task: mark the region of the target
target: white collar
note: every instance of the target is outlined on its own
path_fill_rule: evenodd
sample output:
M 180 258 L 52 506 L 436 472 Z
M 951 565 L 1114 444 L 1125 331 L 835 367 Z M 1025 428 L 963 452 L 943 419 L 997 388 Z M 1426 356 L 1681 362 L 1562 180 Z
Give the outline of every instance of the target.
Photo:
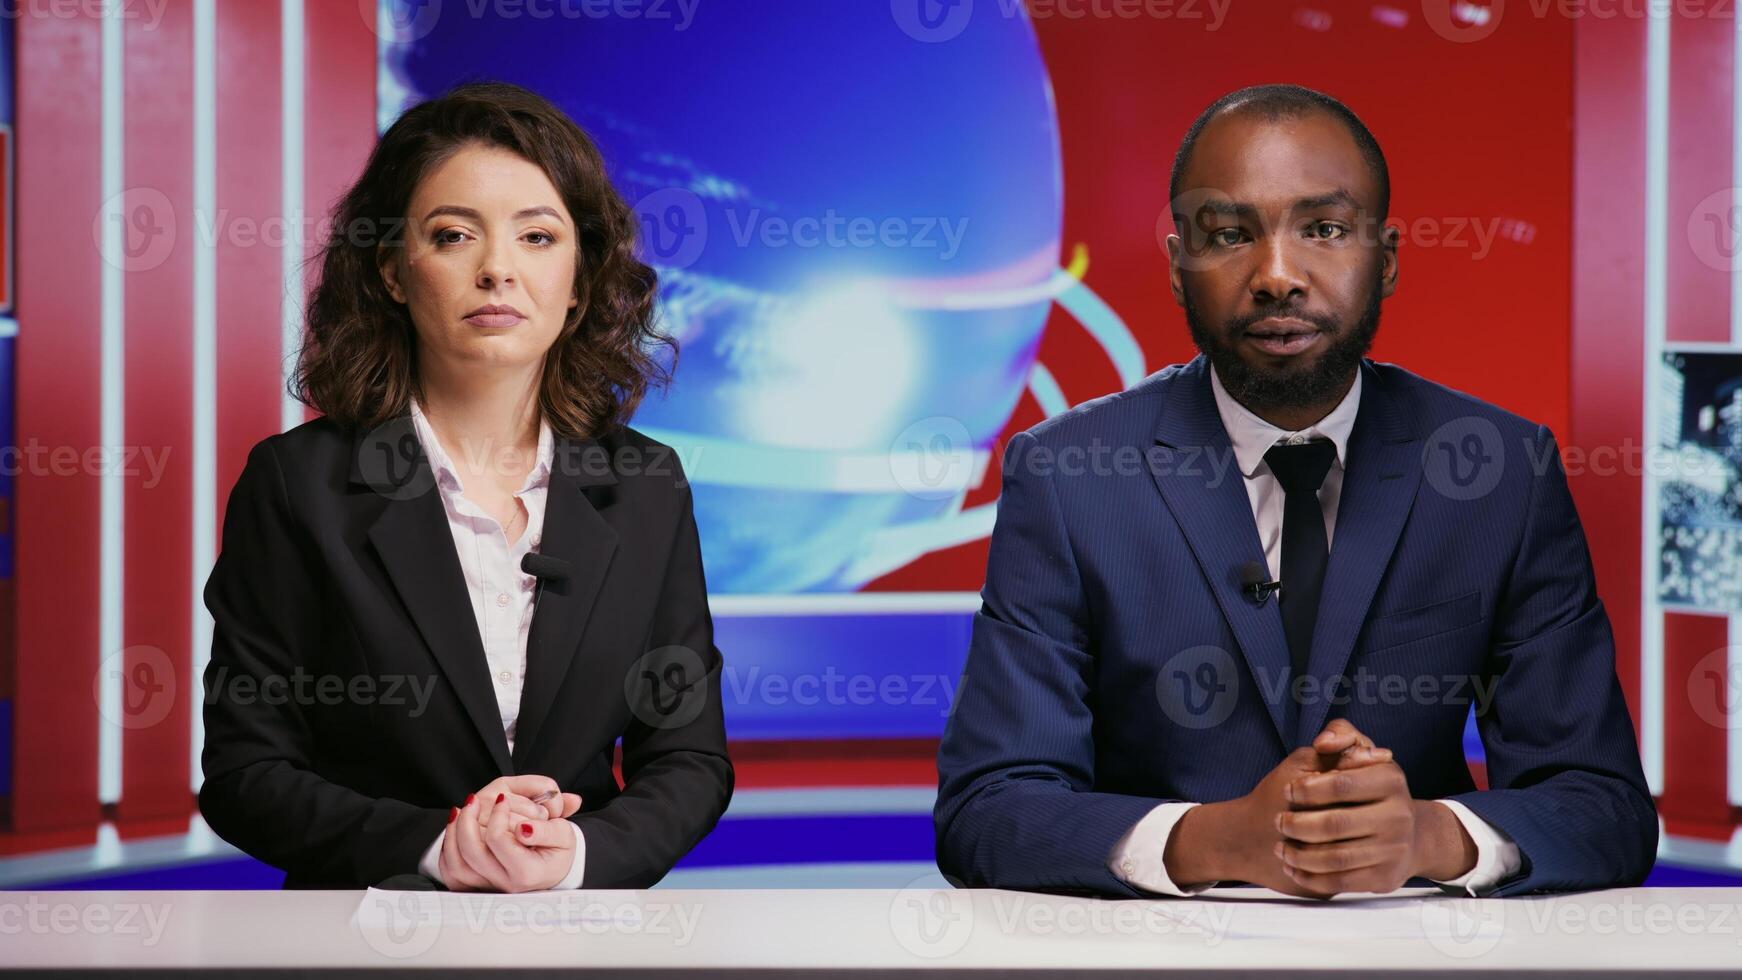
M 463 494 L 464 490 L 457 470 L 432 428 L 416 399 L 410 399 L 410 412 L 416 434 L 430 463 L 439 485 L 449 485 Z M 554 455 L 554 435 L 548 421 L 541 416 L 536 462 L 524 481 L 520 493 L 545 483 L 550 472 Z
M 1324 417 L 1306 429 L 1294 432 L 1282 429 L 1261 418 L 1241 404 L 1224 388 L 1212 364 L 1211 383 L 1218 411 L 1233 448 L 1239 468 L 1245 477 L 1252 477 L 1264 460 L 1264 454 L 1280 441 L 1300 441 L 1292 437 L 1329 439 L 1335 446 L 1337 464 L 1346 466 L 1346 446 L 1356 418 L 1362 387 L 1362 372 L 1358 367 L 1354 382 L 1340 403 Z

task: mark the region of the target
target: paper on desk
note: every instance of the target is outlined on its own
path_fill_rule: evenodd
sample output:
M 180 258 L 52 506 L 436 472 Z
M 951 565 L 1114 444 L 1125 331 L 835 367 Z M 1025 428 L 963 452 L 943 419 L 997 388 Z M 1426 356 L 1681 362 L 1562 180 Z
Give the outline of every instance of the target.
M 429 925 L 458 925 L 476 930 L 506 929 L 572 929 L 582 926 L 635 929 L 642 925 L 642 908 L 631 900 L 606 901 L 596 895 L 572 890 L 549 890 L 513 893 L 390 890 L 371 887 L 366 891 L 352 917 L 352 924 L 366 933 L 377 932 L 397 935 Z
M 1341 895 L 1329 901 L 1293 899 L 1266 889 L 1213 889 L 1202 897 L 1218 902 L 1223 937 L 1340 943 L 1379 939 L 1424 940 L 1453 949 L 1474 949 L 1497 942 L 1504 925 L 1504 900 L 1478 899 L 1449 896 L 1436 889 L 1406 889 L 1384 895 Z

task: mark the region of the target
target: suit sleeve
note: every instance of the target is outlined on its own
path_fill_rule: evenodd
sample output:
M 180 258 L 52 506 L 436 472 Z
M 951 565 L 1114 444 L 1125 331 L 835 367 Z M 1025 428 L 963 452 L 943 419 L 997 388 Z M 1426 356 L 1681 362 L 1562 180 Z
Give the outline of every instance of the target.
M 1009 442 L 1004 461 L 1004 475 L 980 611 L 975 615 L 964 674 L 939 750 L 939 796 L 934 813 L 939 869 L 957 884 L 1136 897 L 1144 894 L 1115 875 L 1109 865 L 1114 846 L 1164 799 L 1095 792 L 1094 671 L 1084 593 L 1053 486 L 1025 463 L 1037 440 L 1025 432 Z
M 211 659 L 203 676 L 205 740 L 201 758 L 204 780 L 198 796 L 202 814 L 215 833 L 257 859 L 313 880 L 370 885 L 396 874 L 417 872 L 422 851 L 445 827 L 448 810 L 420 807 L 399 800 L 371 798 L 312 772 L 312 734 L 295 696 L 294 677 L 309 670 L 314 640 L 307 625 L 321 607 L 316 584 L 291 507 L 277 456 L 269 439 L 255 446 L 230 497 L 224 520 L 221 550 L 203 594 L 214 623 Z
M 722 656 L 716 649 L 691 493 L 679 470 L 681 493 L 674 541 L 645 650 L 629 668 L 637 676 L 630 707 L 631 722 L 622 735 L 624 791 L 597 810 L 584 810 L 570 817 L 584 832 L 587 850 L 582 888 L 643 888 L 652 886 L 714 827 L 730 799 L 735 775 L 727 754 L 722 705 Z
M 1539 426 L 1531 458 L 1535 462 L 1521 544 L 1500 602 L 1487 672 L 1495 686 L 1486 711 L 1478 704 L 1477 725 L 1485 747 L 1490 789 L 1452 796 L 1518 845 L 1523 868 L 1497 888 L 1496 895 L 1637 885 L 1653 865 L 1658 835 L 1656 811 L 1643 775 L 1633 724 L 1616 675 L 1612 630 L 1596 589 L 1590 557 L 1553 435 Z

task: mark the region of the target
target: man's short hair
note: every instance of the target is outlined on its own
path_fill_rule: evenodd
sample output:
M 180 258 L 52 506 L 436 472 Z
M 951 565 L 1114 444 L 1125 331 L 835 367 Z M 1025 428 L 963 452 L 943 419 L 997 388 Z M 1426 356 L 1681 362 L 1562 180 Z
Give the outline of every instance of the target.
M 1175 156 L 1170 176 L 1169 201 L 1179 200 L 1181 180 L 1198 138 L 1209 122 L 1225 112 L 1252 113 L 1267 121 L 1301 117 L 1316 112 L 1328 114 L 1347 128 L 1373 174 L 1379 189 L 1378 217 L 1382 222 L 1389 214 L 1389 175 L 1385 157 L 1373 135 L 1356 114 L 1340 101 L 1324 93 L 1293 84 L 1265 84 L 1240 89 L 1222 96 L 1203 111 L 1189 128 Z

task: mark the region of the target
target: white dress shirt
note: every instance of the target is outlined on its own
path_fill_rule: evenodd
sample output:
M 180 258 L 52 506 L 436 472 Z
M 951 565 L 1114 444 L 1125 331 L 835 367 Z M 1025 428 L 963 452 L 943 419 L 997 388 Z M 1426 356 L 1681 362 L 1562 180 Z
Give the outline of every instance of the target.
M 1337 454 L 1321 485 L 1318 495 L 1325 518 L 1327 547 L 1331 543 L 1343 479 L 1346 449 L 1360 403 L 1362 378 L 1359 370 L 1347 395 L 1329 414 L 1305 430 L 1290 432 L 1269 423 L 1239 403 L 1226 391 L 1212 366 L 1211 381 L 1216 404 L 1242 476 L 1273 581 L 1279 577 L 1285 493 L 1263 457 L 1277 443 L 1295 444 L 1314 438 L 1330 439 Z M 1184 896 L 1212 886 L 1214 882 L 1187 889 L 1177 886 L 1168 875 L 1162 856 L 1174 827 L 1195 802 L 1177 802 L 1158 805 L 1121 838 L 1112 851 L 1108 866 L 1117 877 L 1135 887 L 1162 894 Z M 1464 890 L 1471 895 L 1483 894 L 1521 868 L 1518 845 L 1459 802 L 1440 800 L 1455 815 L 1478 848 L 1475 866 L 1461 877 L 1437 883 Z
M 522 558 L 539 547 L 555 441 L 548 423 L 541 420 L 536 462 L 515 496 L 527 512 L 527 526 L 516 541 L 509 542 L 502 524 L 465 496 L 459 473 L 414 399 L 410 409 L 414 429 L 431 466 L 460 562 L 492 680 L 492 687 L 508 746 L 512 751 L 525 671 L 527 642 L 533 613 L 536 579 L 519 569 Z M 565 820 L 575 833 L 574 859 L 567 876 L 553 888 L 578 889 L 585 867 L 585 840 L 578 824 Z M 446 833 L 445 827 L 421 858 L 418 872 L 440 882 L 439 857 Z M 492 458 L 501 447 L 485 447 Z

